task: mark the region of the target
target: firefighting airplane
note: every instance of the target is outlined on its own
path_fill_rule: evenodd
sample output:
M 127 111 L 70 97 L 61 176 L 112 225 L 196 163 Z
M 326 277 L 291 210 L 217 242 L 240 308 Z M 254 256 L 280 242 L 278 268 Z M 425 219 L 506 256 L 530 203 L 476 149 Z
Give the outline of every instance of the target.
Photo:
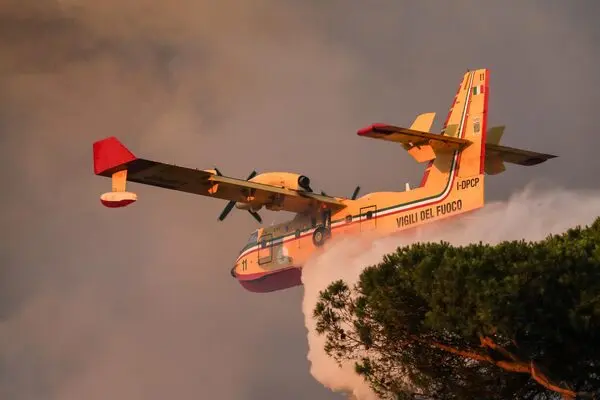
M 484 176 L 503 172 L 505 162 L 526 166 L 536 165 L 556 156 L 498 145 L 505 126 L 487 128 L 489 72 L 486 68 L 464 73 L 441 133 L 429 133 L 436 113 L 419 114 L 409 129 L 378 123 L 359 130 L 359 136 L 398 143 L 419 163 L 428 162 L 420 186 L 412 189 L 407 186 L 405 191 L 375 192 L 358 197 L 359 186 L 350 198 L 330 196 L 312 191 L 308 176 L 286 172 L 253 173 L 245 180 L 224 176 L 217 168 L 199 170 L 138 158 L 113 136 L 93 143 L 94 174 L 112 178 L 112 191 L 101 195 L 101 203 L 108 207 L 123 207 L 137 201 L 136 194 L 126 191 L 126 181 L 140 183 L 229 201 L 218 220 L 223 220 L 234 207 L 247 211 L 260 222 L 259 209 L 290 211 L 296 214 L 292 220 L 277 225 L 260 228 L 252 233 L 239 255 L 230 273 L 248 290 L 254 292 L 270 292 L 301 285 L 301 269 L 304 263 L 330 239 L 339 235 L 361 233 L 387 235 L 484 207 Z

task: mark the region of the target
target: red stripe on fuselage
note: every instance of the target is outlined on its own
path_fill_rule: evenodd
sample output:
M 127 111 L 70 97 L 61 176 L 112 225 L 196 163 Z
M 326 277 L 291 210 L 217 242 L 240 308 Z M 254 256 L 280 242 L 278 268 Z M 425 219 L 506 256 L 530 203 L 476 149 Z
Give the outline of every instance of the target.
M 488 117 L 487 115 L 488 107 L 489 85 L 489 70 L 485 70 L 484 87 L 484 101 L 483 112 L 484 114 L 482 126 L 481 144 L 480 167 L 480 174 L 484 174 L 485 169 L 485 165 L 486 149 L 485 149 L 487 130 L 487 121 Z

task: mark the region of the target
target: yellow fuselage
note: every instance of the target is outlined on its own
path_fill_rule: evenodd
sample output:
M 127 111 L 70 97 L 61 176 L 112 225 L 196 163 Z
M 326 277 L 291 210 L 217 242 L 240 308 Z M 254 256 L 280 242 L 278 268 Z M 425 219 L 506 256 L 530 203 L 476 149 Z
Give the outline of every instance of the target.
M 420 187 L 406 192 L 379 192 L 366 195 L 356 200 L 345 200 L 347 207 L 331 216 L 331 237 L 366 233 L 371 235 L 385 236 L 479 208 L 483 205 L 482 191 L 484 175 L 466 178 L 461 178 L 452 173 L 446 184 L 434 190 L 431 186 Z M 299 215 L 293 220 L 256 231 L 249 242 L 242 250 L 235 263 L 233 273 L 243 286 L 249 290 L 257 292 L 267 292 L 283 289 L 301 284 L 300 277 L 300 269 L 316 251 L 320 251 L 324 247 L 316 245 L 313 238 L 316 228 L 326 224 L 322 217 L 312 217 L 308 215 Z

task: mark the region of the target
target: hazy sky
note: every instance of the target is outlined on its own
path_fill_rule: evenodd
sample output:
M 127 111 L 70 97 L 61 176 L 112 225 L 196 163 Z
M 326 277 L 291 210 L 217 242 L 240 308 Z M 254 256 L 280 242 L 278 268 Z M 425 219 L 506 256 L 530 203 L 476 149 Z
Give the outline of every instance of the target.
M 138 156 L 201 168 L 217 166 L 226 174 L 244 177 L 252 170 L 290 170 L 311 176 L 315 189 L 348 196 L 358 183 L 366 191 L 402 189 L 406 180 L 417 186 L 422 170 L 398 145 L 357 137 L 356 129 L 376 121 L 408 126 L 419 112 L 438 112 L 435 128 L 440 128 L 462 74 L 469 68 L 491 68 L 490 123 L 508 125 L 502 143 L 561 156 L 535 168 L 508 168 L 505 174 L 487 180 L 488 199 L 503 199 L 534 179 L 569 188 L 596 187 L 600 157 L 596 157 L 599 94 L 600 28 L 597 22 L 600 6 L 596 1 L 402 1 L 314 0 L 189 1 L 0 0 L 0 137 L 3 181 L 1 219 L 5 232 L 0 249 L 0 397 L 14 399 L 190 399 L 339 398 L 320 386 L 309 374 L 305 328 L 301 310 L 302 288 L 265 295 L 246 293 L 229 274 L 232 263 L 256 223 L 247 213 L 235 209 L 223 223 L 216 220 L 225 202 L 131 184 L 140 202 L 122 211 L 102 208 L 97 196 L 110 189 L 110 180 L 92 175 L 92 141 L 116 134 Z M 262 212 L 266 224 L 283 216 Z

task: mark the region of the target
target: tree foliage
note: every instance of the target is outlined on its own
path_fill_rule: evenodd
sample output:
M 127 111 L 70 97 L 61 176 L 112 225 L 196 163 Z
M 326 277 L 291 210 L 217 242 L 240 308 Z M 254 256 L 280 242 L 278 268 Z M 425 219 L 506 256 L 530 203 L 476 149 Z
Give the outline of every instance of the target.
M 491 399 L 600 398 L 600 217 L 589 227 L 571 229 L 560 235 L 553 235 L 540 242 L 508 241 L 496 245 L 476 244 L 456 248 L 446 243 L 416 244 L 402 248 L 384 257 L 383 262 L 365 269 L 356 284 L 351 287 L 342 281 L 334 282 L 322 293 L 314 311 L 318 333 L 326 336 L 326 352 L 337 360 L 355 360 L 356 369 L 382 398 Z

